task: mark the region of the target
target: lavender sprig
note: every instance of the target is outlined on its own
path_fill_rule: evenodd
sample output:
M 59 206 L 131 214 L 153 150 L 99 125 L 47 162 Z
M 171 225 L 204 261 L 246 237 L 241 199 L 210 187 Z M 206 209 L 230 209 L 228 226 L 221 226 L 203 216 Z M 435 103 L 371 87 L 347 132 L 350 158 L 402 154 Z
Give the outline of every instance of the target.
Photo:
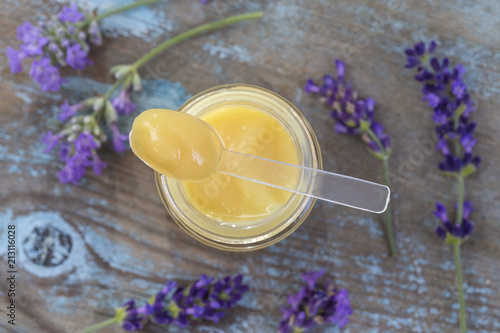
M 30 76 L 39 84 L 42 91 L 57 91 L 61 88 L 62 80 L 59 69 L 67 65 L 78 70 L 83 70 L 93 62 L 87 58 L 91 43 L 100 45 L 102 41 L 99 30 L 91 27 L 97 26 L 93 12 L 85 5 L 73 4 L 69 6 L 64 6 L 60 12 L 46 21 L 39 21 L 36 26 L 27 21 L 17 28 L 17 39 L 21 42 L 19 50 L 8 46 L 6 51 L 12 73 L 20 73 L 23 69 L 23 61 L 28 58 L 34 58 L 29 72 Z
M 316 281 L 325 274 L 323 269 L 319 271 L 313 271 L 302 274 L 302 278 L 306 282 L 299 292 L 288 297 L 288 305 L 280 309 L 283 314 L 279 329 L 279 333 L 299 333 L 327 323 L 337 323 L 340 329 L 348 324 L 349 320 L 348 316 L 352 314 L 352 308 L 351 308 L 347 290 L 343 289 L 338 290 L 332 282 L 328 281 L 321 287 Z
M 427 47 L 423 42 L 415 44 L 413 48 L 405 50 L 407 58 L 406 68 L 417 68 L 415 79 L 423 84 L 423 99 L 433 110 L 433 119 L 436 125 L 435 130 L 439 139 L 436 147 L 443 155 L 443 160 L 437 165 L 444 174 L 456 178 L 458 183 L 458 196 L 454 223 L 449 220 L 445 205 L 437 201 L 435 214 L 440 221 L 440 225 L 436 228 L 437 235 L 452 245 L 454 252 L 460 307 L 459 316 L 461 333 L 465 333 L 467 329 L 466 322 L 466 313 L 460 253 L 460 246 L 470 235 L 473 229 L 473 222 L 469 220 L 469 215 L 472 211 L 472 204 L 464 200 L 465 194 L 464 179 L 477 170 L 480 160 L 479 156 L 474 156 L 472 150 L 476 143 L 472 135 L 477 125 L 470 120 L 470 115 L 476 108 L 471 100 L 463 79 L 465 69 L 460 63 L 453 69 L 449 67 L 449 60 L 445 57 L 441 60 L 433 55 L 436 47 L 435 41 L 431 41 Z
M 141 91 L 141 79 L 138 70 L 150 60 L 169 47 L 191 37 L 223 27 L 241 21 L 255 19 L 262 17 L 262 12 L 260 12 L 232 16 L 222 20 L 202 25 L 180 34 L 162 43 L 151 50 L 132 64 L 126 65 L 118 65 L 111 68 L 111 72 L 117 79 L 111 88 L 102 96 L 93 97 L 72 105 L 66 101 L 61 106 L 62 111 L 57 118 L 65 123 L 60 131 L 55 134 L 49 131 L 42 138 L 42 142 L 47 145 L 45 152 L 50 152 L 54 147 L 59 146 L 59 154 L 61 161 L 66 164 L 58 174 L 61 183 L 71 183 L 77 185 L 81 178 L 85 175 L 86 169 L 92 167 L 95 174 L 101 174 L 102 170 L 107 165 L 99 157 L 97 151 L 107 139 L 104 128 L 107 127 L 111 133 L 111 140 L 114 150 L 119 153 L 125 151 L 128 137 L 120 132 L 117 125 L 119 115 L 129 114 L 133 112 L 136 107 L 131 98 L 132 91 Z M 120 86 L 121 90 L 116 97 L 110 98 Z M 85 145 L 80 144 L 84 139 Z
M 384 169 L 384 176 L 385 184 L 390 188 L 389 171 L 389 166 L 388 161 L 392 150 L 392 146 L 390 138 L 381 124 L 374 120 L 375 99 L 369 97 L 364 100 L 359 98 L 358 95 L 345 80 L 345 64 L 340 60 L 336 59 L 337 77 L 335 78 L 330 75 L 324 75 L 322 83 L 316 84 L 313 79 L 308 79 L 305 88 L 305 92 L 316 94 L 321 96 L 320 100 L 329 106 L 332 110 L 330 116 L 335 119 L 334 132 L 360 136 L 367 145 L 370 152 L 376 157 L 383 161 Z M 389 205 L 384 214 L 385 229 L 391 255 L 396 255 L 396 247 L 393 234 L 391 212 Z
M 35 26 L 27 20 L 17 28 L 17 38 L 21 43 L 18 50 L 8 45 L 6 52 L 12 73 L 22 72 L 24 61 L 29 58 L 33 59 L 29 74 L 40 86 L 42 91 L 59 91 L 63 82 L 60 72 L 60 68 L 68 66 L 76 70 L 83 70 L 94 63 L 88 57 L 92 45 L 102 45 L 102 36 L 97 22 L 102 18 L 143 5 L 159 2 L 161 0 L 144 0 L 112 10 L 103 14 L 98 15 L 85 4 L 72 4 L 63 6 L 60 12 L 45 21 L 39 21 Z
M 202 275 L 199 279 L 186 287 L 179 287 L 175 281 L 168 281 L 163 289 L 153 295 L 145 305 L 138 307 L 133 299 L 129 300 L 121 307 L 115 309 L 115 317 L 100 323 L 84 329 L 83 333 L 93 332 L 104 327 L 118 322 L 124 330 L 129 331 L 141 330 L 147 322 L 151 322 L 163 325 L 167 324 L 174 325 L 184 328 L 193 321 L 205 320 L 217 323 L 225 315 L 225 311 L 235 306 L 236 304 L 248 290 L 248 286 L 243 283 L 243 275 L 238 275 L 233 278 L 229 276 L 219 280 Z

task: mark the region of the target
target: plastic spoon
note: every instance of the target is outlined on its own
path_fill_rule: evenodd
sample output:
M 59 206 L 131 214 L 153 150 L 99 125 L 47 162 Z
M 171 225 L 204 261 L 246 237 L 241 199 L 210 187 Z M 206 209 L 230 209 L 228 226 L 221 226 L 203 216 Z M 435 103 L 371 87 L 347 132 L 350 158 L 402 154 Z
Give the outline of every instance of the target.
M 183 180 L 192 181 L 200 181 L 214 173 L 219 172 L 254 182 L 350 207 L 376 213 L 381 213 L 386 210 L 390 197 L 390 189 L 386 186 L 352 177 L 301 166 L 284 163 L 228 150 L 224 146 L 224 142 L 217 131 L 209 124 L 188 114 L 164 109 L 153 109 L 144 112 L 135 119 L 130 136 L 130 142 L 133 152 L 146 164 L 160 173 Z M 179 175 L 185 176 L 183 170 L 193 170 L 183 179 Z M 186 133 L 197 133 L 197 135 L 186 135 Z M 185 152 L 176 154 L 187 147 Z M 199 164 L 201 160 L 209 162 Z M 215 142 L 210 143 L 211 136 Z M 173 173 L 174 168 L 179 172 Z
M 381 213 L 385 211 L 390 199 L 390 190 L 387 186 L 364 180 L 321 170 L 276 161 L 232 151 L 222 148 L 220 160 L 217 171 L 233 176 L 265 185 L 312 197 L 334 203 L 374 213 Z M 221 147 L 225 147 L 217 131 L 209 125 L 220 143 Z M 258 170 L 273 170 L 266 174 Z

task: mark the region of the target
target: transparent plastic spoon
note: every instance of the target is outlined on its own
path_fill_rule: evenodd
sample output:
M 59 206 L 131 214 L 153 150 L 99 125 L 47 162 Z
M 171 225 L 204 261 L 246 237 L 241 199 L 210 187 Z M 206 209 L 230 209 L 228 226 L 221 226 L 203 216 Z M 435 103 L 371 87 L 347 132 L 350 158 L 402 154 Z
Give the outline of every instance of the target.
M 134 121 L 129 137 L 131 148 L 138 157 L 149 166 L 162 174 L 185 181 L 201 181 L 219 172 L 254 182 L 354 208 L 376 213 L 384 212 L 389 202 L 390 189 L 386 186 L 351 177 L 302 166 L 289 164 L 227 150 L 219 133 L 208 123 L 191 115 L 167 109 L 150 109 L 142 113 Z M 185 135 L 190 132 L 199 135 Z M 209 143 L 212 138 L 214 145 Z
M 225 174 L 269 186 L 308 196 L 334 203 L 374 213 L 381 213 L 385 211 L 390 199 L 390 190 L 387 186 L 356 178 L 311 168 L 281 162 L 236 152 L 225 149 L 223 141 L 218 132 L 208 124 L 221 146 L 220 159 L 217 171 Z

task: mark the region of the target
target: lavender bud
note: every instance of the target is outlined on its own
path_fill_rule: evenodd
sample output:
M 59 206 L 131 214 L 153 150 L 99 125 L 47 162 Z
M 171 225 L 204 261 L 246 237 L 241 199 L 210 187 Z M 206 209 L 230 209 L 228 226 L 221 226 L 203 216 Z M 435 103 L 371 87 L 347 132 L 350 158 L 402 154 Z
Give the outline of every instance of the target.
M 71 143 L 72 142 L 76 139 L 76 134 L 73 133 L 71 134 L 67 137 L 67 141 Z
M 82 127 L 79 125 L 72 125 L 71 127 L 71 131 L 76 132 L 78 132 L 82 130 Z
M 102 97 L 100 98 L 96 98 L 93 105 L 93 110 L 97 112 L 98 111 L 102 110 L 103 107 L 105 102 L 103 98 Z
M 77 35 L 77 38 L 82 41 L 85 41 L 86 37 L 86 35 L 83 31 L 79 31 Z
M 114 107 L 109 100 L 106 100 L 105 108 L 104 113 L 104 117 L 107 123 L 110 124 L 115 123 L 117 120 L 117 113 Z
M 64 37 L 65 35 L 65 31 L 63 27 L 57 27 L 55 31 L 56 36 L 59 37 Z
M 51 42 L 48 44 L 48 48 L 49 52 L 55 53 L 60 50 L 57 44 L 53 42 Z
M 140 75 L 136 72 L 138 71 L 134 71 L 133 73 L 132 80 L 133 90 L 136 91 L 140 91 L 142 90 L 141 79 Z
M 61 38 L 60 44 L 63 48 L 67 48 L 71 43 L 69 39 L 63 38 L 62 40 Z
M 102 43 L 102 37 L 98 24 L 96 20 L 92 20 L 92 21 L 90 24 L 88 32 L 90 36 L 90 40 L 93 44 L 97 45 L 101 45 Z

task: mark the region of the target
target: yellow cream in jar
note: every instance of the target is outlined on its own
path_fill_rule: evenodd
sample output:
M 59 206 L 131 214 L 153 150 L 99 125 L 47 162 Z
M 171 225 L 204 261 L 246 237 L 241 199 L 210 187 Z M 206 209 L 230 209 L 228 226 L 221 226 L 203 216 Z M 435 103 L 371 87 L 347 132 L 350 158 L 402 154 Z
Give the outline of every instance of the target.
M 249 222 L 263 218 L 280 209 L 291 198 L 289 192 L 217 172 L 221 146 L 212 131 L 216 130 L 226 149 L 237 152 L 292 164 L 297 164 L 298 160 L 292 139 L 275 118 L 259 110 L 242 106 L 230 106 L 217 109 L 203 116 L 199 119 L 185 113 L 162 109 L 153 109 L 145 111 L 135 119 L 130 135 L 131 148 L 138 157 L 155 170 L 167 176 L 181 181 L 188 201 L 203 215 L 215 221 L 235 223 L 243 221 Z M 270 176 L 273 171 L 253 165 L 249 159 L 250 166 L 254 173 Z M 284 175 L 286 179 L 294 179 L 295 175 Z
M 277 211 L 289 200 L 291 193 L 286 191 L 234 177 L 221 173 L 215 173 L 208 178 L 199 182 L 182 182 L 188 200 L 200 213 L 211 219 L 222 222 L 249 222 L 263 218 Z M 298 164 L 297 152 L 290 136 L 274 117 L 254 108 L 242 106 L 228 106 L 219 108 L 201 117 L 201 119 L 207 122 L 218 132 L 224 143 L 225 148 L 229 150 L 292 164 Z M 272 171 L 263 169 L 256 171 L 266 174 Z

